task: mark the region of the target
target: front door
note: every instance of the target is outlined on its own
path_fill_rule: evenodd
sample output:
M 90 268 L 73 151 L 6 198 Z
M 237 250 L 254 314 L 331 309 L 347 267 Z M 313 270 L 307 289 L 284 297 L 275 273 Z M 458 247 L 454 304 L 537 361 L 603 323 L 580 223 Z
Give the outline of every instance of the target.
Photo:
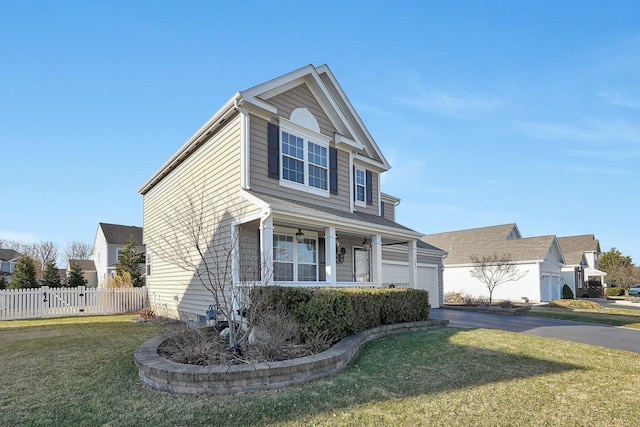
M 354 248 L 354 282 L 370 282 L 370 251 L 362 248 Z

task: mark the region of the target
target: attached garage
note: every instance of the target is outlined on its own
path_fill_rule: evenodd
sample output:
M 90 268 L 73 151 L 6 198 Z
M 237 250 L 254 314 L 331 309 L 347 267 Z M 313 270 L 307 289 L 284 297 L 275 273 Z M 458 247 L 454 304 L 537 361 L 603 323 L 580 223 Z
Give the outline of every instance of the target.
M 436 265 L 418 263 L 417 268 L 417 275 L 418 289 L 422 289 L 429 292 L 429 302 L 432 308 L 439 308 L 440 304 L 439 281 L 438 266 Z M 404 263 L 400 261 L 383 260 L 382 265 L 382 278 L 383 286 L 388 286 L 393 285 L 397 287 L 408 287 L 409 279 L 408 263 Z

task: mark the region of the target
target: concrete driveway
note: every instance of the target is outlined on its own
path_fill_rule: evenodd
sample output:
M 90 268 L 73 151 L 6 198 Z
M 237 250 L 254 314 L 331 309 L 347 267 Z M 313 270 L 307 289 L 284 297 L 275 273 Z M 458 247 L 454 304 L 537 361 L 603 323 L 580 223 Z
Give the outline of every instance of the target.
M 461 327 L 495 329 L 525 333 L 545 337 L 559 339 L 640 353 L 640 330 L 604 325 L 546 318 L 531 316 L 515 316 L 439 308 L 430 310 L 430 318 L 440 320 L 445 319 L 450 321 L 449 326 Z

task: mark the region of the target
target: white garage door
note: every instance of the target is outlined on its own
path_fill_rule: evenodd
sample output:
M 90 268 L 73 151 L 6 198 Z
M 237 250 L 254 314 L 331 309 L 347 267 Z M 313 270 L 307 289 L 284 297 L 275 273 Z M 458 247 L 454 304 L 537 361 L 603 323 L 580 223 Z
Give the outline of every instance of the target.
M 419 265 L 417 269 L 418 288 L 429 291 L 429 302 L 432 308 L 439 308 L 438 281 L 438 274 L 436 266 Z M 399 287 L 408 287 L 409 279 L 408 265 L 395 262 L 383 262 L 382 269 L 382 280 L 384 287 L 393 284 Z

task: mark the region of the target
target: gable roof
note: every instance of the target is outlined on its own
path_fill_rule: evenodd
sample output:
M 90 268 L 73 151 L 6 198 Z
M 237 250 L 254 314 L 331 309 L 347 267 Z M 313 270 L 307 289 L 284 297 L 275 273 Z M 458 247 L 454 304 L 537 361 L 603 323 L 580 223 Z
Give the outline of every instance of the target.
M 143 227 L 121 225 L 105 223 L 99 223 L 99 227 L 102 231 L 108 244 L 114 244 L 123 245 L 128 241 L 130 237 L 133 237 L 135 246 L 143 246 Z
M 23 255 L 21 253 L 15 250 L 11 249 L 0 249 L 0 260 L 3 261 L 9 261 L 14 260 L 18 258 Z
M 356 153 L 355 157 L 364 161 L 369 161 L 382 171 L 390 169 L 389 164 L 341 88 L 327 65 L 318 66 L 308 65 L 250 88 L 236 93 L 157 170 L 137 191 L 144 195 L 196 150 L 231 117 L 239 111 L 245 110 L 269 121 L 278 117 L 277 108 L 269 103 L 269 99 L 302 84 L 307 86 L 319 103 L 337 132 L 333 137 L 337 144 L 345 144 Z M 357 152 L 366 152 L 370 160 Z
M 558 241 L 564 253 L 565 249 L 567 252 L 580 251 L 595 252 L 600 253 L 600 247 L 598 239 L 597 240 L 593 234 L 587 234 L 583 235 L 569 236 L 562 237 L 558 237 Z
M 95 264 L 93 260 L 78 260 L 70 259 L 68 262 L 68 269 L 70 269 L 73 263 L 78 264 L 79 267 L 84 271 L 96 271 L 96 269 Z
M 472 258 L 478 256 L 495 254 L 502 255 L 509 255 L 515 262 L 530 261 L 539 261 L 544 260 L 546 256 L 556 243 L 556 239 L 553 235 L 522 238 L 515 223 L 501 225 L 426 235 L 421 239 L 449 253 L 444 261 L 444 265 L 463 264 L 473 263 Z M 559 255 L 562 259 L 562 254 L 558 248 Z
M 575 265 L 580 265 L 583 260 L 584 252 L 594 252 L 599 255 L 600 249 L 599 242 L 593 234 L 585 234 L 587 235 L 582 235 L 559 237 L 557 239 L 563 253 L 568 264 Z

